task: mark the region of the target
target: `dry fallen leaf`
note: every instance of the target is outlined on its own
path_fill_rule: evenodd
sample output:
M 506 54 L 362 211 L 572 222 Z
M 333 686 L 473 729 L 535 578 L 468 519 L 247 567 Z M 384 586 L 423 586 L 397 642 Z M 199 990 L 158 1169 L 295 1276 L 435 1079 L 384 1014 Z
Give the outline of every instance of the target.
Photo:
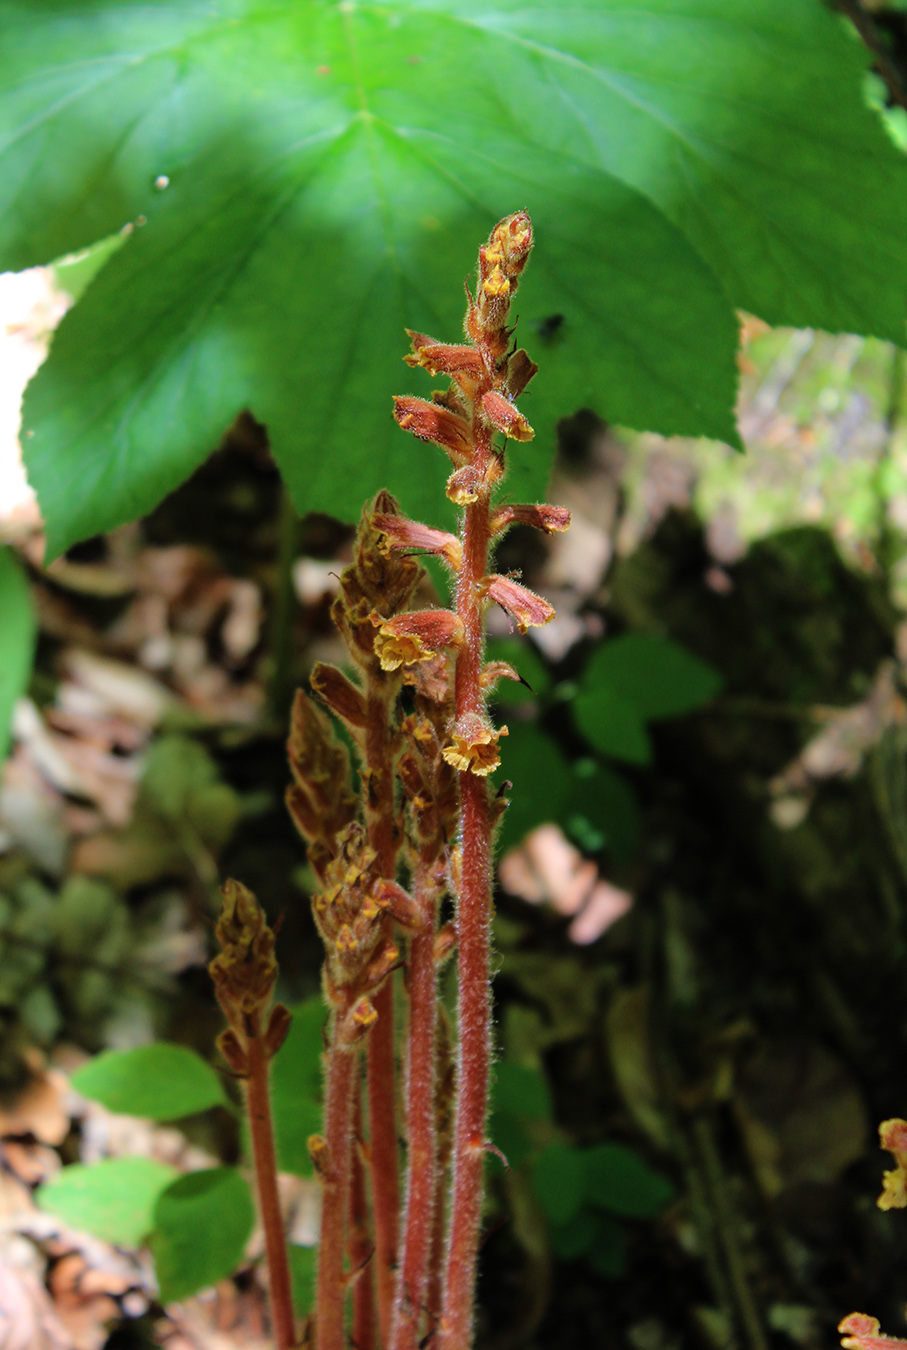
M 0 1350 L 73 1350 L 73 1343 L 54 1311 L 50 1297 L 33 1272 L 16 1268 L 0 1259 Z
M 508 891 L 534 904 L 547 903 L 564 916 L 574 916 L 567 933 L 574 942 L 583 945 L 593 942 L 630 909 L 633 896 L 600 877 L 597 866 L 572 846 L 557 825 L 548 823 L 532 831 L 519 847 L 508 852 L 499 864 L 500 881 Z

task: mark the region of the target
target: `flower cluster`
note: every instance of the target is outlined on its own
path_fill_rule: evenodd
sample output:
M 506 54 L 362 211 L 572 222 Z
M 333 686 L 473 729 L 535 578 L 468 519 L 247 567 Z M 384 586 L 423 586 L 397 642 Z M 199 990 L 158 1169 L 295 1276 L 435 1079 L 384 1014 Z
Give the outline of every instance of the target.
M 418 439 L 440 446 L 454 465 L 447 484 L 447 496 L 460 508 L 479 506 L 485 514 L 483 562 L 490 544 L 514 524 L 525 524 L 549 533 L 567 529 L 570 515 L 564 508 L 537 504 L 490 505 L 490 493 L 504 475 L 504 451 L 494 438 L 526 442 L 535 434 L 515 402 L 538 369 L 522 349 L 510 350 L 509 309 L 533 242 L 529 217 L 522 211 L 501 221 L 480 251 L 476 296 L 469 295 L 465 326 L 469 344 L 442 343 L 421 332 L 409 332 L 413 348 L 407 363 L 449 378 L 449 387 L 433 394 L 431 401 L 411 396 L 396 397 L 394 411 L 398 424 Z M 555 613 L 549 603 L 511 577 L 486 572 L 467 579 L 470 593 L 454 611 L 434 609 L 382 618 L 380 611 L 370 616 L 377 629 L 375 648 L 384 669 L 393 670 L 432 660 L 440 653 L 460 651 L 467 642 L 476 643 L 468 621 L 468 608 L 495 603 L 502 607 L 521 632 L 548 623 Z M 499 741 L 508 729 L 492 727 L 481 699 L 474 707 L 459 706 L 442 752 L 446 762 L 459 771 L 485 777 L 500 765 Z M 458 537 L 396 515 L 390 520 L 375 520 L 391 550 L 418 550 L 441 558 L 461 585 L 471 562 L 465 522 Z M 484 694 L 502 671 L 480 673 L 478 687 Z
M 223 908 L 215 930 L 222 951 L 208 965 L 218 1001 L 229 1025 L 218 1037 L 218 1046 L 233 1071 L 243 1077 L 248 1071 L 249 1041 L 263 1036 L 265 1054 L 270 1057 L 277 1052 L 289 1029 L 290 1014 L 282 1004 L 271 1005 L 278 969 L 274 953 L 274 934 L 255 895 L 238 881 L 228 880 L 223 887 Z

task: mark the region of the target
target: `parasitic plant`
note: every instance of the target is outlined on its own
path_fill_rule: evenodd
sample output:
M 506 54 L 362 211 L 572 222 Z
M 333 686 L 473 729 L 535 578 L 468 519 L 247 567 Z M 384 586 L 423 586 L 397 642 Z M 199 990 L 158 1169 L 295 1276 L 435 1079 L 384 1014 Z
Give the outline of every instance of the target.
M 319 1350 L 416 1350 L 429 1338 L 442 1350 L 468 1350 L 472 1343 L 477 1252 L 480 1238 L 491 1048 L 490 968 L 493 833 L 507 802 L 488 788 L 508 728 L 493 725 L 486 702 L 497 680 L 520 678 L 508 663 L 484 661 L 484 617 L 489 604 L 501 605 L 522 633 L 553 618 L 551 605 L 513 578 L 490 570 L 494 544 L 513 523 L 549 532 L 567 529 L 570 514 L 561 507 L 496 501 L 505 470 L 505 443 L 530 441 L 533 430 L 515 403 L 538 368 L 511 340 L 510 307 L 533 244 L 530 217 L 522 211 L 501 221 L 480 251 L 475 296 L 467 289 L 466 344 L 449 344 L 412 331 L 408 364 L 450 381 L 429 400 L 401 395 L 393 410 L 400 428 L 443 449 L 453 464 L 446 489 L 460 516 L 457 535 L 409 520 L 386 491 L 364 509 L 352 561 L 343 573 L 332 616 L 346 646 L 355 675 L 319 663 L 311 675 L 312 696 L 296 695 L 288 749 L 293 778 L 287 800 L 318 883 L 312 911 L 325 948 L 323 988 L 331 1019 L 326 1033 L 324 1131 L 308 1142 L 323 1194 L 315 1313 L 309 1332 Z M 286 1014 L 277 1009 L 261 1029 L 274 978 L 255 976 L 256 1017 L 240 1020 L 217 972 L 227 946 L 212 968 L 230 1025 L 220 1042 L 228 1061 L 248 1082 L 250 1112 L 258 1108 L 253 1068 L 272 1053 Z M 254 1145 L 279 1350 L 296 1343 L 284 1288 L 286 1259 L 267 1208 L 276 1206 L 273 1147 Z M 425 575 L 416 554 L 437 556 L 453 575 L 453 607 L 412 608 Z M 457 1026 L 452 1028 L 437 998 L 437 969 L 455 954 L 458 968 Z M 228 883 L 223 927 L 248 926 L 257 908 L 242 887 Z M 346 726 L 358 760 L 358 792 L 346 752 L 321 704 Z M 395 1047 L 395 1000 L 406 1030 Z M 260 936 L 248 938 L 250 953 L 274 943 Z M 405 1139 L 405 1169 L 400 1179 L 399 1135 Z M 450 900 L 454 919 L 442 924 L 442 906 Z M 405 715 L 399 698 L 408 686 Z

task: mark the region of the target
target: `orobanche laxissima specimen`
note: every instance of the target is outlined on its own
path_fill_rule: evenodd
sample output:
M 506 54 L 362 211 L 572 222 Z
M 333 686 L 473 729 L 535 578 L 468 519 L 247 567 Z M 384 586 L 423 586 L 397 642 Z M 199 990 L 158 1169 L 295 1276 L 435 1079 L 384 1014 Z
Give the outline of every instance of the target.
M 505 470 L 505 442 L 528 442 L 534 433 L 515 403 L 538 368 L 511 340 L 510 307 L 532 247 L 531 221 L 522 211 L 499 222 L 479 254 L 475 297 L 468 293 L 464 344 L 449 344 L 412 331 L 410 363 L 450 382 L 430 400 L 402 395 L 394 401 L 398 426 L 445 451 L 453 465 L 446 492 L 461 514 L 457 535 L 406 519 L 386 491 L 364 509 L 351 565 L 344 571 L 332 614 L 357 674 L 318 664 L 311 675 L 312 696 L 297 694 L 288 746 L 293 778 L 287 801 L 319 885 L 312 911 L 325 948 L 323 988 L 330 1013 L 325 1052 L 324 1131 L 309 1142 L 323 1194 L 316 1305 L 304 1337 L 319 1350 L 415 1350 L 427 1342 L 444 1350 L 468 1350 L 472 1343 L 476 1261 L 481 1225 L 488 1086 L 491 1054 L 489 971 L 493 833 L 507 802 L 488 785 L 508 728 L 492 724 L 486 699 L 498 680 L 520 678 L 509 664 L 484 660 L 484 614 L 490 603 L 503 607 L 521 632 L 552 619 L 551 605 L 511 577 L 489 570 L 494 543 L 515 522 L 554 533 L 570 524 L 565 508 L 495 501 Z M 423 576 L 415 555 L 436 555 L 452 573 L 454 604 L 449 608 L 411 609 Z M 277 1306 L 287 1295 L 279 1255 L 270 1272 L 278 1350 L 295 1345 L 292 1309 Z M 452 1028 L 436 997 L 438 967 L 455 957 L 458 971 L 457 1027 Z M 346 725 L 358 759 L 358 791 L 353 788 L 348 755 L 323 707 Z M 255 1054 L 266 1062 L 283 1024 L 278 1011 L 271 1036 L 256 1022 Z M 406 1034 L 395 1044 L 394 981 L 402 986 L 396 1004 L 406 1010 Z M 225 1050 L 239 1058 L 234 1014 Z M 270 1184 L 258 1176 L 265 1227 Z M 454 919 L 442 924 L 438 914 L 449 897 Z M 405 716 L 398 700 L 403 685 L 410 687 Z

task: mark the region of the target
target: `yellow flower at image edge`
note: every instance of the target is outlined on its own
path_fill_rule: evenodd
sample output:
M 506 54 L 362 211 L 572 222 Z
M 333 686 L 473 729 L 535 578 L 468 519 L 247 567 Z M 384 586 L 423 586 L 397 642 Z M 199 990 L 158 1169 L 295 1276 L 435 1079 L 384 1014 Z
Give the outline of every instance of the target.
M 453 733 L 452 742 L 443 749 L 443 759 L 457 770 L 471 772 L 483 778 L 498 768 L 500 763 L 499 739 L 509 734 L 506 725 L 496 730 L 475 713 L 459 718 Z
M 897 1165 L 895 1169 L 887 1171 L 883 1174 L 883 1190 L 877 1201 L 877 1207 L 883 1210 L 907 1207 L 907 1122 L 899 1118 L 893 1118 L 881 1123 L 879 1130 L 881 1148 L 892 1153 Z

